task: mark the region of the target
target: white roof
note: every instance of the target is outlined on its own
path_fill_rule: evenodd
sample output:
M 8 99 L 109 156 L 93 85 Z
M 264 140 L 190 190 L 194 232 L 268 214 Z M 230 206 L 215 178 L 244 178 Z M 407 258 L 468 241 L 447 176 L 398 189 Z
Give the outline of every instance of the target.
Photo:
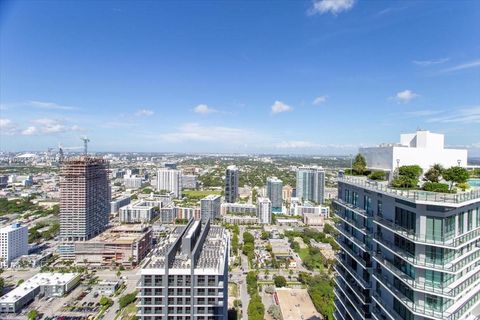
M 14 303 L 19 300 L 27 294 L 34 290 L 40 286 L 51 285 L 64 285 L 68 283 L 79 275 L 76 273 L 39 273 L 27 280 L 5 295 L 0 298 L 0 303 Z

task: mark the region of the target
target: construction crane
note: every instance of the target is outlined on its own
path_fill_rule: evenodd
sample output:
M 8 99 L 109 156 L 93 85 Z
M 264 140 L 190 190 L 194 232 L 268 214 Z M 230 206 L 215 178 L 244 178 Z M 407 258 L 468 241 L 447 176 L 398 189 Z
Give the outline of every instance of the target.
M 48 152 L 50 152 L 56 149 L 58 149 L 58 162 L 61 163 L 62 163 L 65 158 L 64 150 L 74 150 L 83 148 L 82 146 L 70 147 L 65 147 L 61 144 L 59 143 L 57 147 L 50 147 L 48 148 Z
M 83 142 L 84 144 L 84 154 L 86 157 L 87 153 L 87 146 L 89 141 L 90 143 L 90 140 L 85 136 L 80 138 Z

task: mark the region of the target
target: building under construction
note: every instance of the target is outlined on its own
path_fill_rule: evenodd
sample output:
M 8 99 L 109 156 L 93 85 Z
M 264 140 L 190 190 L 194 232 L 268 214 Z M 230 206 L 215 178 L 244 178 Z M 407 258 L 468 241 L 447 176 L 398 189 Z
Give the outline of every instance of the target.
M 59 251 L 64 254 L 73 254 L 73 242 L 78 241 L 86 241 L 94 237 L 104 231 L 108 223 L 110 207 L 110 191 L 108 175 L 108 162 L 104 159 L 86 156 L 66 160 L 63 164 L 60 171 L 60 240 L 65 244 Z

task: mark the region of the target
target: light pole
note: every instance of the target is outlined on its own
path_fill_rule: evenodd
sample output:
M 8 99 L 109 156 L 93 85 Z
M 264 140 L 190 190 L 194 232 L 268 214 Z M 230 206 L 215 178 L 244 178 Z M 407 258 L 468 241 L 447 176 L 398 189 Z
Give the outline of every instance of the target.
M 460 167 L 461 161 L 459 158 L 457 161 L 458 166 Z

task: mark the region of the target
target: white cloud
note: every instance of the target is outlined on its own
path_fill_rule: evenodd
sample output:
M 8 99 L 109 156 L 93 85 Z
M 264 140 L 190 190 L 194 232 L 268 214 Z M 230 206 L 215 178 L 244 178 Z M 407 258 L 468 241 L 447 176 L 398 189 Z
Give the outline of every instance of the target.
M 446 114 L 431 118 L 427 119 L 427 122 L 442 123 L 461 123 L 465 124 L 480 123 L 480 106 L 472 106 L 474 107 L 465 108 L 453 111 Z
M 341 12 L 350 10 L 355 4 L 355 0 L 313 0 L 312 5 L 308 12 L 311 15 L 328 13 L 329 12 L 333 14 L 337 14 Z
M 41 109 L 58 110 L 73 110 L 78 108 L 72 106 L 60 105 L 52 102 L 32 101 L 28 101 L 28 104 L 33 107 Z
M 209 107 L 208 105 L 204 104 L 199 104 L 194 108 L 194 112 L 196 113 L 205 114 L 213 113 L 217 112 L 217 110 Z
M 406 112 L 404 113 L 408 116 L 417 117 L 423 117 L 430 116 L 441 113 L 444 111 L 434 110 L 416 110 L 418 111 L 412 111 Z
M 406 90 L 398 92 L 394 98 L 397 101 L 406 103 L 419 96 L 419 95 L 410 90 Z
M 55 119 L 45 118 L 41 118 L 39 119 L 34 120 L 31 122 L 37 125 L 38 125 L 40 133 L 49 134 L 59 133 L 67 131 L 67 129 L 65 125 L 60 121 Z
M 441 73 L 446 73 L 458 71 L 468 69 L 480 67 L 480 59 L 477 60 L 462 64 L 449 68 L 442 70 Z
M 16 133 L 17 132 L 17 128 L 11 120 L 6 118 L 0 118 L 0 133 L 6 135 L 12 135 Z
M 314 99 L 314 100 L 312 104 L 318 106 L 326 102 L 327 98 L 327 96 L 323 95 L 325 96 L 320 96 Z
M 22 130 L 21 134 L 24 135 L 33 135 L 37 133 L 37 128 L 34 126 L 30 126 L 26 128 L 27 129 Z
M 143 117 L 148 117 L 154 115 L 155 112 L 153 110 L 149 109 L 142 109 L 138 110 L 135 114 L 136 116 Z
M 427 66 L 441 64 L 448 62 L 451 59 L 447 58 L 439 58 L 441 59 L 423 60 L 414 60 L 413 63 L 419 66 L 425 67 Z
M 217 126 L 203 126 L 197 123 L 188 123 L 183 125 L 175 132 L 161 134 L 160 137 L 163 141 L 175 143 L 191 141 L 204 142 L 223 142 L 235 144 L 243 144 L 248 142 L 252 142 L 261 137 L 260 135 L 248 130 L 236 128 Z
M 271 107 L 271 112 L 274 114 L 285 112 L 289 112 L 293 110 L 293 108 L 286 104 L 280 101 L 275 101 L 275 102 Z

